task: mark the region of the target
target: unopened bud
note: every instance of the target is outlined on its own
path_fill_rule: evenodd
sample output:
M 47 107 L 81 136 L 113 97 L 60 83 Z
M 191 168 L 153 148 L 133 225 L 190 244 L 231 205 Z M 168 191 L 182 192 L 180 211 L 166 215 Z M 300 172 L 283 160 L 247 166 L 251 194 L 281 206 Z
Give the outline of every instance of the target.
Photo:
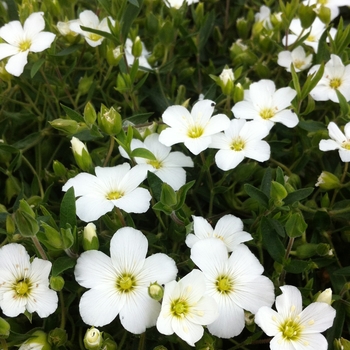
M 326 171 L 322 171 L 321 175 L 320 175 L 316 184 L 314 185 L 319 187 L 325 190 L 330 190 L 340 188 L 341 185 L 338 177 L 331 173 Z
M 151 298 L 157 301 L 159 301 L 163 298 L 164 292 L 164 290 L 162 286 L 155 282 L 155 283 L 150 284 L 150 285 L 148 288 L 148 292 Z
M 40 330 L 36 330 L 38 331 L 33 332 L 32 337 L 28 339 L 23 343 L 19 349 L 20 350 L 36 349 L 45 350 L 51 350 L 51 346 L 48 342 L 47 335 L 46 333 Z
M 102 104 L 100 113 L 98 113 L 98 124 L 101 130 L 107 134 L 110 135 L 116 136 L 121 131 L 122 127 L 122 120 L 121 116 L 113 107 L 109 109 L 105 106 L 103 105 Z
M 75 137 L 74 136 L 71 140 L 72 149 L 75 160 L 79 168 L 84 171 L 90 171 L 92 167 L 93 166 L 91 157 L 89 153 L 85 144 Z
M 132 50 L 132 55 L 136 58 L 141 56 L 142 54 L 142 49 L 143 49 L 141 40 L 139 36 L 137 36 L 134 41 L 133 43 Z
M 234 74 L 232 70 L 226 66 L 223 70 L 219 77 L 219 84 L 222 90 L 223 94 L 227 95 L 225 96 L 230 96 L 232 93 L 234 86 Z
M 65 329 L 57 328 L 55 328 L 49 332 L 48 339 L 49 343 L 55 347 L 56 348 L 63 346 L 64 346 L 68 339 L 68 337 L 67 333 Z
M 50 279 L 50 286 L 52 290 L 57 291 L 57 292 L 62 290 L 64 286 L 65 282 L 63 278 L 64 277 L 58 276 L 51 276 Z
M 323 291 L 323 292 L 319 294 L 316 300 L 316 302 L 320 302 L 327 303 L 329 305 L 331 305 L 332 301 L 332 290 L 331 288 L 327 288 L 327 289 Z
M 84 227 L 83 238 L 83 248 L 85 251 L 92 250 L 98 250 L 99 246 L 99 241 L 96 232 L 96 228 L 95 224 L 91 223 L 89 223 Z
M 53 170 L 55 175 L 59 177 L 64 177 L 67 171 L 67 170 L 64 165 L 60 162 L 56 160 L 54 160 L 53 165 Z
M 310 28 L 316 17 L 316 13 L 315 12 L 311 6 L 307 6 L 302 4 L 300 4 L 298 13 L 302 28 L 306 29 Z
M 317 14 L 321 21 L 327 25 L 330 23 L 331 19 L 331 12 L 330 8 L 325 6 L 321 5 L 317 12 Z
M 87 94 L 93 82 L 93 75 L 89 76 L 85 75 L 84 77 L 80 78 L 78 85 L 78 91 L 80 95 L 84 95 Z
M 0 338 L 3 339 L 7 339 L 10 334 L 10 324 L 4 319 L 0 317 Z
M 94 327 L 90 327 L 86 332 L 84 338 L 84 345 L 87 350 L 99 350 L 101 347 L 103 339 L 100 331 Z

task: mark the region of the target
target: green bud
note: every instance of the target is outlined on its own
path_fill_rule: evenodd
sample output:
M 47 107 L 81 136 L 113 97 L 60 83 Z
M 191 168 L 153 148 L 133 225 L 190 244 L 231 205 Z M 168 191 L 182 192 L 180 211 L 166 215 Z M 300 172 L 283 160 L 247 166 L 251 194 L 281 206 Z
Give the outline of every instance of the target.
M 298 212 L 297 213 L 293 213 L 288 219 L 285 225 L 286 232 L 289 237 L 298 237 L 302 235 L 305 231 L 308 225 L 306 223 L 302 214 Z
M 269 53 L 273 51 L 274 41 L 268 36 L 261 36 L 263 35 L 259 36 L 259 46 L 262 52 L 267 53 Z
M 296 256 L 301 259 L 306 259 L 312 257 L 318 253 L 316 253 L 317 249 L 317 244 L 309 243 L 305 243 L 297 247 L 296 252 Z
M 56 129 L 64 132 L 70 134 L 74 134 L 78 131 L 79 125 L 75 120 L 63 119 L 64 118 L 59 118 L 49 122 L 52 127 Z
M 128 93 L 132 91 L 132 84 L 130 75 L 126 73 L 119 73 L 117 77 L 116 88 L 116 90 L 122 93 Z
M 317 186 L 318 186 L 323 189 L 328 191 L 329 190 L 336 189 L 341 187 L 341 185 L 340 181 L 338 177 L 331 173 L 326 171 L 322 171 L 321 175 L 320 175 L 316 184 L 314 185 Z
M 162 44 L 166 46 L 168 46 L 172 44 L 174 40 L 175 31 L 173 25 L 170 21 L 165 21 L 162 25 L 159 32 L 159 39 Z
M 171 186 L 166 183 L 163 183 L 162 185 L 162 189 L 161 193 L 160 202 L 165 205 L 170 207 L 175 206 L 177 202 L 177 198 L 176 194 L 174 190 Z
M 123 50 L 121 45 L 120 45 L 116 47 L 109 45 L 108 44 L 106 55 L 107 60 L 108 64 L 112 65 L 113 66 L 117 66 L 122 58 L 123 58 Z
M 0 338 L 3 339 L 7 339 L 10 334 L 10 325 L 6 320 L 1 317 L 0 318 Z
M 276 206 L 276 203 L 281 203 L 282 206 L 282 200 L 287 197 L 288 193 L 285 187 L 281 184 L 275 181 L 273 181 L 271 182 L 271 186 L 270 197 L 272 198 Z
M 244 40 L 249 38 L 250 25 L 249 23 L 245 18 L 241 17 L 242 18 L 238 18 L 236 22 L 236 26 L 238 33 L 238 37 Z
M 84 95 L 87 94 L 93 82 L 93 75 L 89 76 L 85 75 L 84 77 L 80 78 L 78 85 L 78 92 L 80 95 Z
M 254 314 L 252 314 L 252 313 L 248 311 L 244 311 L 244 315 L 245 323 L 247 326 L 250 326 L 254 324 Z
M 84 338 L 84 345 L 87 350 L 99 350 L 101 347 L 103 339 L 100 331 L 94 327 L 90 327 L 86 332 Z
M 234 88 L 234 78 L 235 80 L 234 74 L 232 70 L 226 66 L 225 67 L 219 77 L 218 83 L 222 90 L 223 94 L 224 94 L 227 96 L 231 96 L 232 93 Z
M 238 83 L 234 86 L 234 90 L 233 97 L 234 103 L 237 103 L 243 100 L 244 98 L 244 89 L 240 83 Z
M 153 283 L 152 282 L 148 288 L 148 293 L 151 298 L 157 301 L 159 301 L 163 298 L 164 292 L 164 291 L 163 287 L 156 282 Z
M 23 199 L 22 198 L 19 202 L 19 209 L 24 212 L 25 212 L 31 216 L 33 218 L 35 218 L 35 214 L 33 210 L 29 204 Z
M 41 237 L 40 241 L 46 245 L 49 249 L 56 250 L 61 250 L 63 245 L 62 240 L 61 234 L 55 229 L 46 223 L 45 222 L 41 222 L 41 226 L 44 230 L 44 234 L 43 237 Z
M 101 130 L 107 134 L 113 136 L 115 136 L 119 134 L 122 128 L 122 119 L 120 114 L 112 107 L 109 109 L 105 106 L 102 103 L 101 107 L 101 111 L 98 114 L 98 124 Z
M 104 340 L 101 347 L 101 350 L 117 350 L 118 348 L 117 343 L 112 339 L 110 338 L 108 338 Z
M 38 331 L 33 332 L 32 337 L 31 337 L 24 342 L 21 347 L 25 349 L 34 349 L 47 350 L 51 350 L 51 346 L 48 341 L 46 333 L 40 330 L 36 330 Z
M 64 277 L 58 276 L 51 276 L 50 279 L 50 285 L 51 289 L 58 292 L 62 290 L 64 286 L 65 282 L 63 278 Z
M 266 62 L 259 62 L 255 65 L 255 69 L 257 73 L 261 79 L 269 78 L 271 74 L 271 70 L 269 68 L 266 64 Z
M 335 339 L 334 342 L 334 349 L 337 350 L 350 350 L 350 341 L 343 338 L 339 338 L 341 339 Z
M 330 204 L 330 201 L 329 196 L 327 191 L 322 197 L 321 200 L 321 207 L 324 208 L 328 208 Z
M 16 229 L 15 222 L 12 216 L 13 215 L 7 215 L 6 218 L 6 230 L 7 234 L 12 235 L 14 234 Z
M 92 102 L 88 102 L 85 106 L 84 111 L 84 118 L 85 122 L 87 125 L 91 125 L 95 123 L 97 116 L 95 109 L 91 103 Z
M 66 174 L 67 170 L 64 165 L 60 162 L 56 160 L 54 160 L 53 163 L 53 169 L 55 176 L 60 177 L 64 177 Z
M 326 24 L 326 25 L 330 23 L 331 19 L 331 12 L 330 8 L 325 6 L 321 5 L 319 9 L 318 10 L 317 14 L 321 21 Z
M 48 338 L 48 342 L 53 346 L 56 348 L 60 347 L 65 345 L 68 339 L 68 337 L 67 333 L 65 329 L 57 328 L 55 328 L 49 332 Z
M 81 170 L 86 171 L 88 172 L 92 170 L 93 166 L 92 160 L 90 155 L 85 144 L 75 137 L 74 136 L 71 140 L 72 149 L 75 160 L 78 166 Z
M 91 223 L 89 223 L 84 227 L 83 238 L 83 243 L 82 241 L 84 251 L 93 250 L 98 250 L 99 246 L 99 241 L 96 232 L 96 228 L 95 224 Z
M 301 24 L 302 28 L 306 29 L 310 28 L 316 17 L 316 14 L 313 8 L 313 7 L 300 4 L 299 7 L 298 14 Z
M 204 14 L 204 4 L 203 2 L 199 2 L 195 10 L 194 19 L 197 26 L 199 27 L 203 24 Z
M 320 256 L 324 256 L 333 255 L 333 253 L 329 244 L 323 243 L 319 243 L 317 246 L 316 253 Z
M 39 226 L 37 220 L 35 219 L 35 215 L 33 211 L 25 200 L 21 199 L 23 200 L 20 200 L 20 205 L 19 209 L 15 212 L 14 217 L 17 228 L 20 233 L 23 237 L 31 237 L 36 235 L 37 234 L 39 230 Z
M 142 54 L 142 49 L 143 49 L 141 40 L 139 36 L 137 36 L 134 41 L 132 47 L 132 55 L 136 58 L 140 57 Z

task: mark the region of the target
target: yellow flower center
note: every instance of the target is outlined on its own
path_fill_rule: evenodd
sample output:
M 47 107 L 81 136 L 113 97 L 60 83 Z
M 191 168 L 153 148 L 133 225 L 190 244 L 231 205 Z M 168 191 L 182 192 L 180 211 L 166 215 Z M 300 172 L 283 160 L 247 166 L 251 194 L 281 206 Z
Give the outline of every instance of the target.
M 342 148 L 345 148 L 346 150 L 350 150 L 350 141 L 344 141 L 342 144 Z
M 295 59 L 293 63 L 295 68 L 300 69 L 303 67 L 304 63 L 304 62 L 303 60 L 299 60 Z
M 317 3 L 321 5 L 325 5 L 328 4 L 328 0 L 318 0 Z
M 28 50 L 29 50 L 29 47 L 30 49 L 32 43 L 31 42 L 30 40 L 25 40 L 19 43 L 19 47 L 20 51 L 24 52 Z
M 216 287 L 219 292 L 223 294 L 227 294 L 232 291 L 233 291 L 233 282 L 230 277 L 224 276 L 219 276 L 217 280 L 216 281 Z
M 127 293 L 132 291 L 136 285 L 134 276 L 133 276 L 130 274 L 122 274 L 122 275 L 118 277 L 116 284 L 118 290 L 123 293 Z
M 316 40 L 315 36 L 313 35 L 309 35 L 307 39 L 305 40 L 311 42 L 315 42 Z
M 279 329 L 282 334 L 282 335 L 285 340 L 294 341 L 299 339 L 302 330 L 302 326 L 299 323 L 297 319 L 287 319 L 280 325 Z
M 188 312 L 189 306 L 187 302 L 185 300 L 181 299 L 177 299 L 171 303 L 171 312 L 173 316 L 181 318 L 185 317 L 185 316 Z
M 113 192 L 109 192 L 106 197 L 109 200 L 116 200 L 120 198 L 124 195 L 124 193 L 117 191 L 111 191 Z
M 188 131 L 187 135 L 191 138 L 197 138 L 203 135 L 204 129 L 200 126 L 193 125 Z
M 270 108 L 267 108 L 260 111 L 260 116 L 264 119 L 268 119 L 272 118 L 275 114 L 274 110 Z
M 341 86 L 342 82 L 343 81 L 339 78 L 334 78 L 332 79 L 331 79 L 329 84 L 332 89 L 337 89 Z
M 157 160 L 149 160 L 146 162 L 156 169 L 160 169 L 162 167 L 162 163 Z
M 28 292 L 30 287 L 26 281 L 25 280 L 21 280 L 20 282 L 19 280 L 15 286 L 15 289 L 16 293 L 20 296 L 25 296 Z
M 90 33 L 88 36 L 90 40 L 95 41 L 97 41 L 101 39 L 101 36 L 99 35 L 94 33 Z
M 232 142 L 230 148 L 232 149 L 230 150 L 238 151 L 242 151 L 244 149 L 245 143 L 241 138 L 238 138 L 236 139 Z

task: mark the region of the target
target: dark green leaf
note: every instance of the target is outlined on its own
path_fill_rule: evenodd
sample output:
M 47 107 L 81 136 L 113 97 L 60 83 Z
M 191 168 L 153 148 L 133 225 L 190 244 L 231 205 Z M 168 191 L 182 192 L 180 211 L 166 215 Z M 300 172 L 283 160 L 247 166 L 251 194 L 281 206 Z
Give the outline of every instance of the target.
M 144 148 L 136 148 L 131 152 L 131 156 L 134 157 L 138 157 L 145 158 L 147 159 L 156 161 L 156 158 L 152 152 Z
M 268 198 L 266 194 L 257 188 L 249 184 L 245 184 L 244 187 L 244 189 L 249 196 L 257 201 L 262 205 L 267 208 L 268 206 Z
M 129 31 L 134 21 L 138 15 L 141 9 L 143 0 L 139 0 L 138 2 L 138 6 L 133 5 L 132 3 L 128 3 L 124 13 L 121 21 L 122 23 L 122 27 L 121 31 L 122 39 L 125 41 L 128 36 Z
M 77 225 L 75 199 L 74 188 L 72 187 L 67 190 L 67 191 L 64 196 L 61 203 L 60 210 L 60 228 L 66 228 L 68 223 L 71 227 L 75 227 Z
M 33 64 L 31 70 L 30 74 L 31 78 L 33 78 L 44 63 L 46 60 L 43 58 L 40 59 Z
M 66 48 L 54 55 L 55 56 L 59 57 L 64 56 L 70 55 L 75 52 L 82 48 L 82 45 L 73 45 Z
M 156 175 L 153 173 L 149 171 L 148 170 L 147 179 L 151 190 L 152 196 L 155 200 L 160 201 L 160 198 L 163 181 Z
M 177 210 L 181 209 L 184 204 L 186 197 L 187 193 L 192 186 L 194 185 L 195 181 L 194 179 L 193 181 L 191 181 L 182 186 L 177 192 L 177 204 L 175 208 L 173 209 Z
M 87 32 L 90 32 L 101 36 L 107 38 L 113 42 L 117 45 L 119 44 L 119 43 L 118 39 L 111 34 L 111 33 L 95 29 L 87 27 L 80 25 L 81 29 Z
M 272 175 L 272 171 L 270 167 L 268 167 L 265 172 L 262 180 L 260 188 L 263 193 L 269 198 L 271 189 Z
M 287 272 L 297 274 L 305 272 L 309 269 L 309 264 L 307 261 L 299 260 L 290 260 L 289 262 L 284 265 L 284 268 Z
M 341 268 L 337 270 L 336 270 L 332 273 L 335 275 L 350 276 L 350 266 L 346 266 L 348 267 Z
M 262 241 L 264 246 L 272 258 L 276 261 L 280 263 L 282 263 L 284 259 L 285 253 L 285 249 L 277 233 L 273 227 L 270 224 L 267 218 L 266 217 L 262 217 L 260 228 L 262 235 Z
M 309 188 L 305 188 L 297 190 L 288 194 L 288 195 L 284 200 L 284 204 L 287 205 L 292 204 L 296 202 L 304 199 L 308 197 L 314 190 L 314 188 L 312 187 L 307 187 Z
M 212 11 L 208 14 L 206 15 L 203 22 L 204 22 L 200 29 L 199 36 L 199 50 L 202 50 L 206 44 L 214 26 L 215 18 L 215 13 L 216 12 Z
M 77 122 L 84 122 L 84 120 L 83 116 L 78 113 L 72 109 L 68 107 L 61 104 L 62 109 L 64 110 L 68 117 Z
M 288 219 L 286 223 L 285 228 L 286 232 L 289 237 L 300 237 L 305 231 L 308 225 L 306 223 L 301 213 L 293 213 Z
M 73 267 L 76 263 L 76 261 L 72 259 L 67 256 L 57 258 L 53 263 L 52 268 L 52 276 L 56 277 L 57 276 L 61 274 L 68 269 Z

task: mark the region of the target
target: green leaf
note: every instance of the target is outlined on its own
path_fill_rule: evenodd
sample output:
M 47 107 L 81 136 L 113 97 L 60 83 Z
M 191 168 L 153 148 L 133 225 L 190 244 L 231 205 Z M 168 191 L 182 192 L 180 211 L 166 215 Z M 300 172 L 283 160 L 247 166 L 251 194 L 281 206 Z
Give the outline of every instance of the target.
M 297 274 L 301 273 L 305 273 L 309 268 L 309 264 L 307 261 L 299 260 L 291 260 L 285 264 L 284 267 L 284 268 L 287 272 Z
M 44 63 L 46 60 L 43 58 L 40 59 L 33 64 L 31 69 L 30 76 L 32 78 L 33 78 Z
M 292 204 L 303 199 L 307 198 L 314 190 L 314 188 L 312 187 L 307 187 L 309 188 L 300 189 L 290 193 L 288 195 L 284 200 L 284 204 L 287 205 Z
M 134 124 L 137 128 L 137 124 L 142 124 L 148 121 L 149 117 L 153 115 L 154 113 L 155 112 L 151 112 L 147 113 L 142 113 L 136 114 L 128 118 L 125 118 L 125 120 L 127 120 Z
M 350 108 L 348 103 L 346 99 L 341 93 L 338 89 L 335 89 L 335 91 L 339 100 L 339 103 L 342 115 L 345 116 L 347 116 L 349 112 Z
M 305 83 L 302 89 L 301 94 L 301 98 L 302 100 L 305 99 L 310 92 L 317 84 L 322 77 L 324 72 L 324 63 L 322 63 L 319 68 L 317 72 L 307 76 L 306 82 Z
M 67 56 L 70 55 L 79 50 L 82 48 L 82 45 L 73 45 L 66 48 L 54 55 L 53 56 L 59 57 L 63 56 Z
M 137 7 L 139 7 L 139 4 L 137 0 L 128 0 L 130 3 Z
M 306 223 L 303 217 L 300 213 L 293 213 L 288 219 L 286 223 L 285 228 L 286 232 L 289 237 L 300 237 L 305 231 L 308 225 Z
M 72 109 L 68 107 L 61 104 L 62 109 L 64 110 L 68 117 L 75 121 L 83 123 L 85 122 L 83 116 L 82 116 L 78 113 Z
M 215 18 L 215 13 L 216 12 L 212 11 L 204 17 L 203 23 L 204 22 L 200 29 L 199 34 L 199 50 L 202 50 L 206 44 L 214 26 Z
M 194 179 L 193 181 L 191 181 L 182 186 L 177 192 L 177 204 L 175 208 L 174 208 L 176 211 L 182 208 L 184 204 L 186 197 L 187 193 L 192 186 L 194 185 L 195 181 Z
M 301 98 L 301 89 L 299 79 L 294 67 L 294 65 L 292 62 L 291 65 L 290 65 L 292 77 L 294 89 L 296 90 L 298 98 Z
M 91 32 L 92 33 L 97 34 L 110 40 L 113 42 L 117 45 L 119 44 L 119 43 L 118 39 L 111 34 L 111 33 L 95 29 L 87 27 L 80 25 L 81 29 L 87 32 Z
M 114 17 L 114 15 L 111 10 L 112 6 L 112 1 L 110 0 L 98 0 L 98 1 L 100 4 L 106 11 L 110 16 Z
M 269 199 L 271 189 L 272 175 L 272 171 L 270 167 L 268 167 L 265 172 L 262 180 L 260 188 L 261 190 L 267 197 Z
M 350 266 L 346 266 L 348 267 L 341 268 L 333 272 L 334 276 L 335 275 L 350 276 Z
M 170 215 L 173 211 L 173 209 L 167 206 L 160 202 L 156 203 L 152 208 L 153 210 L 160 211 L 164 212 L 166 215 Z
M 259 203 L 266 208 L 268 207 L 268 198 L 266 194 L 257 188 L 249 184 L 245 184 L 244 187 L 245 192 L 252 198 L 256 200 Z
M 166 183 L 163 183 L 162 185 L 162 189 L 161 193 L 160 202 L 167 207 L 171 207 L 172 208 L 176 205 L 177 201 L 176 193 L 172 187 Z
M 128 36 L 128 34 L 132 25 L 134 21 L 137 17 L 140 11 L 142 6 L 143 0 L 139 0 L 138 3 L 138 7 L 133 4 L 129 2 L 126 7 L 125 12 L 124 12 L 121 20 L 122 24 L 121 32 L 122 38 L 125 41 Z
M 311 132 L 315 132 L 326 129 L 325 128 L 325 126 L 323 122 L 320 122 L 312 120 L 308 120 L 304 121 L 299 121 L 298 126 L 299 127 L 304 130 Z
M 285 254 L 285 249 L 279 237 L 274 228 L 270 225 L 269 220 L 268 218 L 264 217 L 262 217 L 261 221 L 260 228 L 262 235 L 262 241 L 264 246 L 272 258 L 276 261 L 280 263 L 283 263 L 284 258 Z
M 72 259 L 67 256 L 62 256 L 64 257 L 60 257 L 55 260 L 54 261 L 52 267 L 52 276 L 56 277 L 61 274 L 68 269 L 74 267 L 76 263 L 76 261 Z
M 153 173 L 149 171 L 148 171 L 147 175 L 147 179 L 151 190 L 152 196 L 155 200 L 160 201 L 161 191 L 163 182 L 158 176 Z
M 67 191 L 64 196 L 61 203 L 60 210 L 60 228 L 66 228 L 68 223 L 71 227 L 75 227 L 77 225 L 75 199 L 74 188 L 72 187 L 67 190 Z
M 138 157 L 145 158 L 147 159 L 156 161 L 157 160 L 153 153 L 150 151 L 144 148 L 136 148 L 131 152 L 131 156 L 134 157 Z

